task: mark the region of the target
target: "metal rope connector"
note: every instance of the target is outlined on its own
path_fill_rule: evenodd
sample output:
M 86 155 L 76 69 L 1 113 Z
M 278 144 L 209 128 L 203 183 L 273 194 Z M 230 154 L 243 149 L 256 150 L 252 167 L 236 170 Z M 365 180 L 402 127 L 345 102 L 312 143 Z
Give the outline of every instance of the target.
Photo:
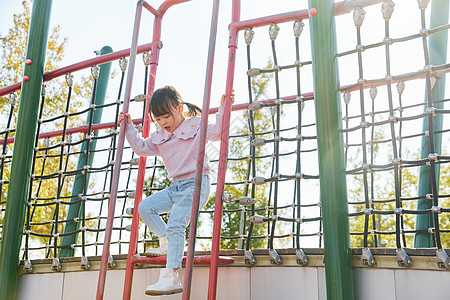
M 222 201 L 228 204 L 233 204 L 235 203 L 235 199 L 233 195 L 231 194 L 226 193 L 224 192 L 222 196 Z
M 109 255 L 107 265 L 109 266 L 107 267 L 111 269 L 116 267 L 116 264 L 114 259 L 112 255 Z
M 395 5 L 392 0 L 385 0 L 382 5 L 382 9 L 383 17 L 385 20 L 389 20 L 391 17 L 394 10 L 394 7 Z
M 426 9 L 430 1 L 431 0 L 416 0 L 418 1 L 419 9 L 424 10 Z
M 245 41 L 247 45 L 250 45 L 254 36 L 254 31 L 250 28 L 246 28 L 248 29 L 245 29 L 244 35 Z
M 15 92 L 11 92 L 9 96 L 10 104 L 12 106 L 14 106 L 16 103 L 17 98 L 17 94 Z
M 94 79 L 98 79 L 99 75 L 100 69 L 97 65 L 95 65 L 91 67 L 91 74 Z
M 296 37 L 300 37 L 301 34 L 305 25 L 303 21 L 301 20 L 296 20 L 293 25 L 294 36 Z
M 266 144 L 266 140 L 263 138 L 257 138 L 251 141 L 252 146 L 258 147 L 263 146 Z
M 306 266 L 308 263 L 308 258 L 302 249 L 297 249 L 296 252 L 296 260 L 297 264 L 304 266 Z
M 81 259 L 80 266 L 82 270 L 90 270 L 90 264 L 88 258 L 86 256 L 82 256 Z
M 132 158 L 129 162 L 130 165 L 136 165 L 134 166 L 139 165 L 140 158 L 134 158 L 133 160 Z
M 397 262 L 399 266 L 408 267 L 409 267 L 412 265 L 412 261 L 409 256 L 404 249 L 397 249 L 396 252 L 396 256 Z
M 345 92 L 343 98 L 344 96 L 344 100 L 345 104 L 349 104 L 349 103 L 351 99 L 351 94 L 349 92 Z
M 126 58 L 123 57 L 119 59 L 119 65 L 122 72 L 125 72 L 126 68 L 127 68 L 127 64 L 128 62 Z
M 277 25 L 277 24 L 273 23 L 275 24 L 271 24 L 269 28 L 269 32 L 270 38 L 272 41 L 276 39 L 279 31 L 280 29 Z
M 269 259 L 271 264 L 282 264 L 282 260 L 279 254 L 274 249 L 270 249 L 269 252 Z
M 146 52 L 143 53 L 143 60 L 145 67 L 148 67 L 150 65 L 151 61 L 151 57 L 152 53 L 150 51 L 150 53 L 146 51 Z
M 252 183 L 256 185 L 262 185 L 266 183 L 265 180 L 265 178 L 263 177 L 255 177 L 252 179 Z
M 359 27 L 362 26 L 365 16 L 366 13 L 363 8 L 359 7 L 356 7 L 353 12 L 353 18 L 355 26 Z
M 141 94 L 136 96 L 132 99 L 136 102 L 143 102 L 145 101 L 147 96 L 145 94 Z
M 251 250 L 246 250 L 244 253 L 244 258 L 245 264 L 250 265 L 254 265 L 256 264 L 256 260 Z
M 362 253 L 361 260 L 362 264 L 370 266 L 375 266 L 376 262 L 369 248 L 364 248 L 362 249 Z
M 251 69 L 247 71 L 247 75 L 250 77 L 255 77 L 260 75 L 261 73 L 261 69 L 257 68 L 251 68 Z
M 61 270 L 61 266 L 60 262 L 58 258 L 53 258 L 51 268 L 52 271 L 56 272 L 60 272 Z
M 73 75 L 71 73 L 67 73 L 66 75 L 65 73 L 65 78 L 66 84 L 70 87 L 72 87 L 73 83 Z
M 265 219 L 264 216 L 256 215 L 250 217 L 250 222 L 254 224 L 262 224 L 266 221 L 263 220 Z
M 439 268 L 443 268 L 450 269 L 450 259 L 447 253 L 442 249 L 436 251 L 436 259 L 437 267 Z
M 30 260 L 25 260 L 27 261 L 24 261 L 23 271 L 26 273 L 32 273 L 33 271 L 32 264 Z

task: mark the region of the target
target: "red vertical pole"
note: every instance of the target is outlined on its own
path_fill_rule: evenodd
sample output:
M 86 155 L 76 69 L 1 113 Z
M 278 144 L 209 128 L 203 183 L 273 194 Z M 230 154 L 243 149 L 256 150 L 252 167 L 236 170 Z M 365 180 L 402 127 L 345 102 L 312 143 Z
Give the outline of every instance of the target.
M 210 32 L 209 48 L 208 53 L 206 76 L 204 90 L 203 105 L 202 109 L 203 113 L 201 119 L 199 151 L 197 156 L 196 177 L 195 176 L 193 203 L 192 205 L 190 231 L 188 250 L 188 254 L 186 262 L 183 293 L 182 298 L 184 300 L 189 300 L 190 298 L 194 256 L 196 236 L 198 220 L 200 195 L 201 189 L 206 140 L 210 101 L 212 78 L 216 39 L 218 19 L 219 0 L 215 0 L 213 4 L 213 8 Z
M 147 156 L 142 156 L 140 157 L 136 189 L 136 193 L 134 205 L 130 241 L 129 245 L 125 278 L 123 296 L 123 300 L 129 300 L 131 297 L 132 284 L 134 269 L 134 264 L 133 259 L 136 253 L 136 249 L 139 227 L 139 220 L 140 218 L 138 210 L 139 205 L 142 199 L 145 174 L 146 160 Z M 154 91 L 156 76 L 156 72 L 158 64 L 159 54 L 161 44 L 159 42 L 161 35 L 161 30 L 162 16 L 157 16 L 154 21 L 153 36 L 153 46 L 151 52 L 150 75 L 147 92 L 145 111 L 148 111 L 151 97 Z M 145 138 L 149 137 L 150 125 L 149 115 L 145 113 L 143 124 L 143 130 L 142 137 Z
M 231 105 L 229 98 L 233 87 L 233 83 L 235 66 L 235 58 L 237 46 L 237 36 L 238 32 L 235 27 L 231 26 L 230 29 L 228 66 L 226 84 L 226 90 L 227 98 L 225 103 L 221 139 L 217 184 L 216 189 L 215 208 L 213 229 L 212 246 L 208 293 L 208 300 L 215 300 L 216 296 L 219 258 L 221 227 L 223 206 L 222 197 L 224 189 L 226 171 L 228 147 L 230 121 Z M 240 21 L 240 0 L 233 0 L 232 7 L 232 23 Z
M 103 298 L 106 279 L 107 266 L 109 255 L 111 237 L 114 220 L 115 206 L 116 202 L 120 171 L 122 162 L 122 157 L 125 134 L 125 130 L 120 130 L 116 161 L 113 173 L 111 191 L 108 209 L 108 213 L 107 222 L 105 230 L 105 236 L 98 282 L 96 298 L 98 300 L 102 300 Z M 137 2 L 131 49 L 130 50 L 130 60 L 127 78 L 124 101 L 123 112 L 127 114 L 128 110 L 130 97 L 135 63 L 137 51 L 137 46 L 142 9 L 143 0 Z M 122 123 L 122 128 L 124 128 L 126 124 L 126 119 Z

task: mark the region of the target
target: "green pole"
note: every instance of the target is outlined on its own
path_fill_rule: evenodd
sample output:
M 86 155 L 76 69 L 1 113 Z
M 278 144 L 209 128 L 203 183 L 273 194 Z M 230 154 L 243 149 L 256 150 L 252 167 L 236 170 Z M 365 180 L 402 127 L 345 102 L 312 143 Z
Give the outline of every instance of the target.
M 428 41 L 429 57 L 429 64 L 434 65 L 445 64 L 447 60 L 447 48 L 448 32 L 446 31 L 431 34 Z M 430 28 L 434 28 L 443 25 L 448 24 L 449 18 L 449 0 L 433 0 L 431 7 Z M 418 196 L 425 196 L 432 193 L 430 183 L 430 166 L 421 166 L 419 172 L 419 181 Z M 414 245 L 415 248 L 429 248 L 434 247 L 433 238 L 432 234 L 425 232 L 421 232 L 415 234 Z M 446 74 L 442 74 L 437 78 L 435 86 L 431 91 L 431 95 L 432 101 L 444 99 Z M 416 230 L 426 230 L 433 226 L 432 215 L 428 214 L 419 214 L 416 218 Z M 427 136 L 423 136 L 421 146 L 420 158 L 427 158 L 429 153 L 429 142 Z M 441 131 L 443 127 L 443 118 L 442 114 L 438 114 L 433 119 L 433 132 Z M 430 209 L 433 201 L 425 198 L 417 200 L 417 210 L 423 210 Z M 442 138 L 442 134 L 434 134 L 434 145 L 435 153 L 441 154 Z M 439 191 L 439 184 L 440 164 L 435 164 L 435 173 L 436 183 Z M 423 132 L 429 130 L 428 125 L 428 118 L 424 118 L 423 123 Z M 444 103 L 437 103 L 433 106 L 438 109 L 444 109 Z M 427 96 L 425 96 L 425 102 L 427 102 Z
M 349 228 L 346 179 L 341 114 L 340 93 L 336 36 L 335 25 L 335 8 L 333 0 L 309 0 L 309 9 L 316 8 L 318 13 L 314 16 L 310 15 L 310 29 L 316 117 L 319 165 L 321 202 L 323 221 L 324 247 L 324 256 L 327 296 L 327 300 L 354 300 L 353 275 Z
M 94 102 L 96 106 L 100 106 L 104 104 L 111 70 L 111 62 L 100 65 L 99 78 L 98 79 L 96 91 L 92 91 L 91 96 L 95 97 Z M 81 169 L 86 165 L 92 166 L 94 155 L 97 140 L 90 141 L 88 161 L 86 162 L 86 153 L 88 142 L 83 142 L 77 168 L 77 169 Z M 63 247 L 59 253 L 59 257 L 73 257 L 75 250 L 69 246 L 75 244 L 78 238 L 78 234 L 73 235 L 69 235 L 62 238 L 61 246 Z M 79 174 L 75 176 L 72 192 L 72 197 L 83 193 L 83 185 L 84 175 Z M 82 212 L 80 208 L 81 204 L 77 203 L 69 206 L 67 217 L 67 220 L 72 220 L 75 218 L 81 218 Z M 68 221 L 64 229 L 64 234 L 76 231 L 80 228 L 81 222 Z M 103 108 L 94 110 L 92 123 L 97 124 L 101 122 Z M 104 55 L 112 52 L 112 47 L 106 46 L 100 50 L 100 55 Z M 89 111 L 87 116 L 86 123 L 90 121 L 92 111 Z M 86 184 L 89 185 L 89 172 L 87 175 Z M 71 201 L 75 202 L 78 198 L 73 197 Z
M 24 76 L 29 76 L 29 81 L 23 81 L 20 100 L 10 178 L 3 229 L 0 257 L 0 300 L 6 300 L 15 299 L 18 278 L 19 260 L 19 253 L 22 241 L 29 186 L 31 175 L 31 169 L 34 147 L 43 78 L 52 4 L 52 0 L 34 0 L 33 4 L 26 57 L 33 62 L 29 65 L 25 65 Z

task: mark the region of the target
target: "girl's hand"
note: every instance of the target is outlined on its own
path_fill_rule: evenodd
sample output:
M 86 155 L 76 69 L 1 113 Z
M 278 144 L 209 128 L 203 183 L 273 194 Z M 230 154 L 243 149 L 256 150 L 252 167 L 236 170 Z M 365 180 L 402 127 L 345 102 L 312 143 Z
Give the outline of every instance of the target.
M 234 90 L 233 90 L 230 97 L 232 105 L 233 104 L 234 104 L 235 101 L 235 97 Z M 221 106 L 223 106 L 224 105 L 227 94 L 223 94 L 221 100 Z
M 126 113 L 124 117 L 123 111 L 122 113 L 121 111 L 118 117 L 118 121 L 119 127 L 120 125 L 125 117 L 126 117 L 126 120 L 127 124 L 131 124 L 132 122 L 130 114 Z

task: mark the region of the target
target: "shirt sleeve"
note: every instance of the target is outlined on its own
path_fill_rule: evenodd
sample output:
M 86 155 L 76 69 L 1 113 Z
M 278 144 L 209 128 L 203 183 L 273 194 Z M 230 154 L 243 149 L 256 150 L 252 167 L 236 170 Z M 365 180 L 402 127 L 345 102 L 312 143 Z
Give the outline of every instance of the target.
M 214 124 L 208 124 L 207 136 L 207 140 L 216 141 L 220 140 L 222 128 L 223 117 L 223 113 L 224 107 L 220 106 L 217 114 L 216 115 L 216 123 Z
M 138 134 L 138 132 L 134 125 L 132 124 L 127 124 L 126 129 L 126 138 L 132 149 L 137 155 L 142 156 L 160 156 L 159 150 L 156 144 L 152 140 L 152 135 L 145 139 L 141 138 Z

